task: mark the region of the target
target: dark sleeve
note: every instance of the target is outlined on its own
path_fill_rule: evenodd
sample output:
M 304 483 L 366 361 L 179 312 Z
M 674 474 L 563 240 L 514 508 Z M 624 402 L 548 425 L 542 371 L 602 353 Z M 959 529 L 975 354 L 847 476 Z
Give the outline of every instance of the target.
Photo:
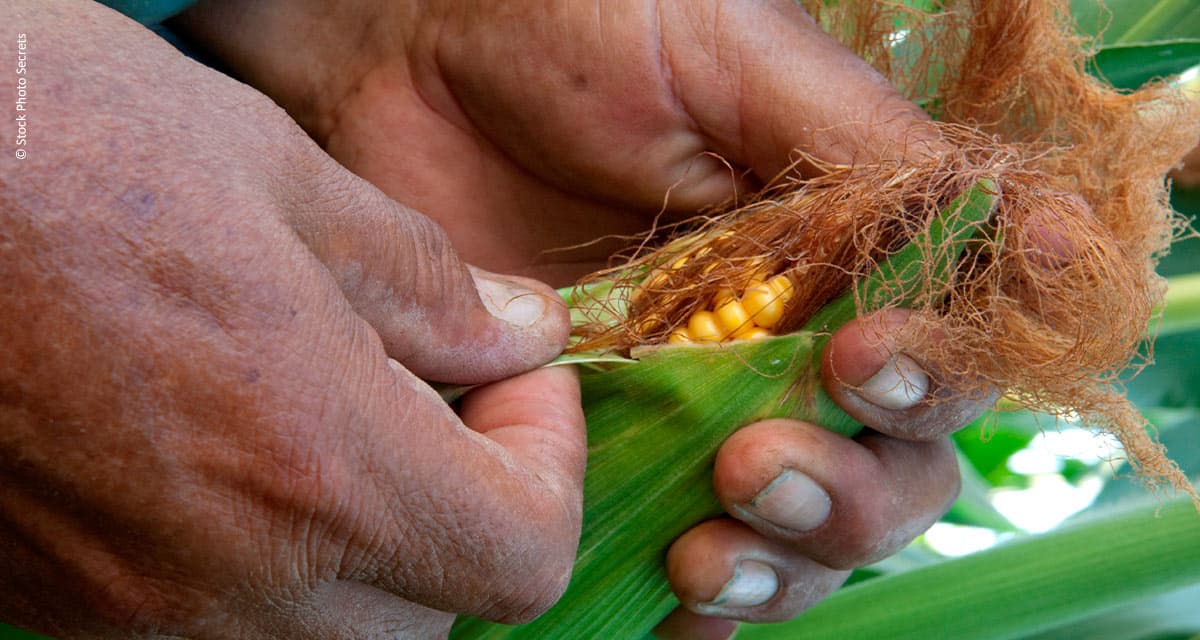
M 106 5 L 145 25 L 154 25 L 182 11 L 197 0 L 100 0 L 101 4 Z

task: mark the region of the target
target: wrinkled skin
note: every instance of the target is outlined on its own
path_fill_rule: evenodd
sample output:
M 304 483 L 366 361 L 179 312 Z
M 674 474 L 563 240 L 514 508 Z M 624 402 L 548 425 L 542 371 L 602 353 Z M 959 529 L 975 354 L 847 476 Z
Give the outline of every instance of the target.
M 917 111 L 788 2 L 570 4 L 456 3 L 201 3 L 176 25 L 269 97 L 186 60 L 139 27 L 89 3 L 18 1 L 0 9 L 5 22 L 38 34 L 41 131 L 25 161 L 3 157 L 0 198 L 0 422 L 0 618 L 62 637 L 145 636 L 315 638 L 436 637 L 446 633 L 454 611 L 519 623 L 550 606 L 565 586 L 578 536 L 585 442 L 576 381 L 565 369 L 529 371 L 554 356 L 564 345 L 568 317 L 544 282 L 559 286 L 604 261 L 608 245 L 544 254 L 603 235 L 644 230 L 661 208 L 684 213 L 767 179 L 788 164 L 796 146 L 835 162 L 940 152 Z M 849 440 L 800 421 L 769 421 L 741 429 L 719 452 L 714 489 L 734 517 L 702 523 L 674 544 L 666 563 L 682 607 L 660 630 L 665 637 L 725 637 L 733 620 L 791 618 L 838 586 L 852 567 L 891 554 L 938 517 L 958 490 L 952 452 L 945 438 L 979 407 L 883 409 L 861 392 L 863 382 L 892 359 L 886 336 L 905 319 L 899 312 L 840 330 L 822 369 L 826 388 L 849 412 L 879 430 Z M 802 473 L 829 495 L 828 514 L 801 532 L 744 507 L 785 468 Z M 733 608 L 712 601 L 747 557 L 770 565 L 779 589 L 761 604 Z M 490 384 L 469 395 L 456 415 L 421 379 Z

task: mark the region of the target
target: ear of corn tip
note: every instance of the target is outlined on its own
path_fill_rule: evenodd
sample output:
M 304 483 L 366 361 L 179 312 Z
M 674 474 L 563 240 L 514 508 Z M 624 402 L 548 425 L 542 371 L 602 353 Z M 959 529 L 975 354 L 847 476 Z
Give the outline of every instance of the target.
M 761 267 L 761 260 L 747 278 L 745 289 L 740 297 L 734 289 L 724 288 L 714 296 L 711 307 L 694 312 L 688 320 L 688 324 L 671 332 L 666 340 L 671 344 L 682 344 L 749 339 L 770 335 L 770 329 L 782 319 L 785 305 L 795 293 L 790 278 L 781 274 L 773 276 Z M 683 255 L 672 261 L 668 267 L 662 266 L 654 270 L 634 293 L 635 300 L 651 289 L 660 288 L 669 282 L 671 271 L 677 271 L 689 263 L 693 256 Z M 659 318 L 640 322 L 638 329 L 644 336 L 659 326 Z M 702 256 L 709 248 L 705 247 L 696 253 L 696 257 Z M 711 270 L 716 264 L 709 264 L 705 271 Z M 718 237 L 726 237 L 728 232 Z

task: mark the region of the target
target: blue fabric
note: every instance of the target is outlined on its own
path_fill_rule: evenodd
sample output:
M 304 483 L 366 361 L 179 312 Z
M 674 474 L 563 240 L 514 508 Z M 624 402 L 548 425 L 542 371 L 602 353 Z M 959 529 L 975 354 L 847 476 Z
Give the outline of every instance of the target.
M 195 2 L 197 0 L 100 0 L 101 3 L 106 5 L 145 25 L 155 25 L 179 13 Z

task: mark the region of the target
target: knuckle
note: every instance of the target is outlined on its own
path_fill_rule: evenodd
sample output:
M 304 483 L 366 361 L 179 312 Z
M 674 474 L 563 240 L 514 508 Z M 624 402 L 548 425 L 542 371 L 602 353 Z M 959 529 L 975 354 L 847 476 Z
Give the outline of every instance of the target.
M 867 440 L 866 444 L 887 460 L 882 467 L 864 471 L 870 476 L 884 475 L 893 479 L 888 486 L 869 492 L 857 492 L 843 503 L 837 518 L 836 528 L 839 536 L 832 541 L 827 564 L 836 569 L 850 569 L 883 559 L 901 549 L 929 527 L 949 506 L 957 495 L 960 482 L 953 445 L 946 438 L 926 443 L 912 443 L 882 437 Z M 864 481 L 854 486 L 871 486 Z
M 826 533 L 820 560 L 828 567 L 838 570 L 854 569 L 887 556 L 895 544 L 894 537 L 897 520 L 897 509 L 894 505 L 895 493 L 891 488 L 879 487 L 872 491 L 853 490 L 854 487 L 875 487 L 882 472 L 876 461 L 865 458 L 849 461 L 843 466 L 849 480 L 844 486 L 850 490 L 835 491 L 832 497 L 834 506 Z
M 833 547 L 823 561 L 828 567 L 839 570 L 849 570 L 862 566 L 891 555 L 902 543 L 897 544 L 895 540 L 898 528 L 892 526 L 878 508 L 871 508 L 859 513 L 852 517 L 843 519 L 839 524 L 842 534 L 834 543 Z M 903 534 L 904 543 L 912 537 Z

